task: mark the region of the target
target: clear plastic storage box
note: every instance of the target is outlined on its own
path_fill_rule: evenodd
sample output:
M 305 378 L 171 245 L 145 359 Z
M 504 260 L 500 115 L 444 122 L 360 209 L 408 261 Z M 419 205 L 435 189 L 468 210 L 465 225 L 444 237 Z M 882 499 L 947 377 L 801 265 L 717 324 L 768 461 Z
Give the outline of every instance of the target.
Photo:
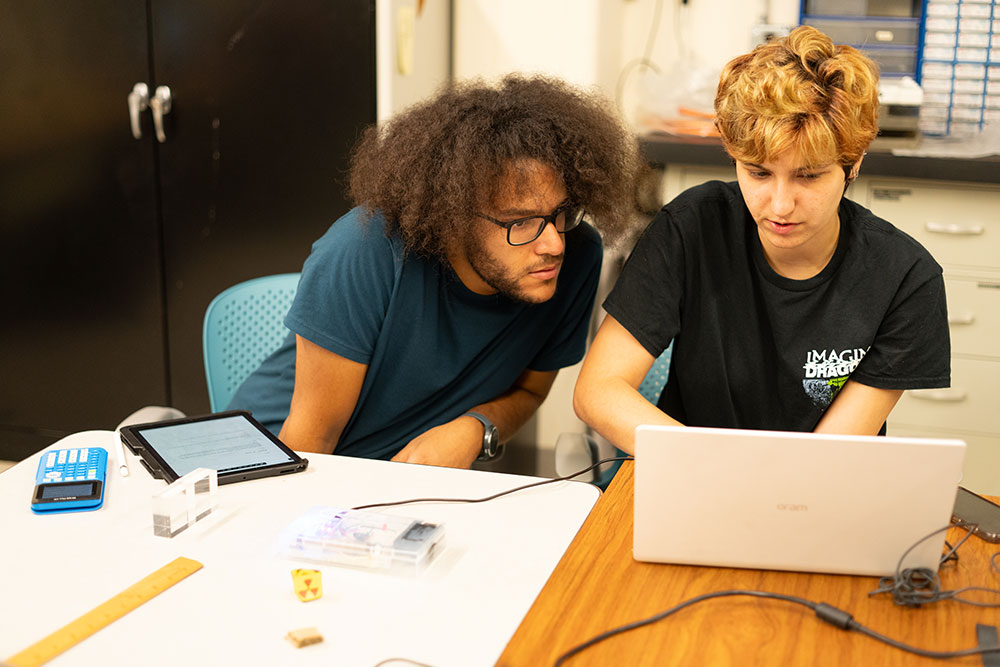
M 329 507 L 313 507 L 290 524 L 279 538 L 279 554 L 285 557 L 323 563 L 381 570 L 390 570 L 412 573 L 419 572 L 430 563 L 443 546 L 444 529 L 442 525 L 406 517 L 362 510 L 347 510 Z

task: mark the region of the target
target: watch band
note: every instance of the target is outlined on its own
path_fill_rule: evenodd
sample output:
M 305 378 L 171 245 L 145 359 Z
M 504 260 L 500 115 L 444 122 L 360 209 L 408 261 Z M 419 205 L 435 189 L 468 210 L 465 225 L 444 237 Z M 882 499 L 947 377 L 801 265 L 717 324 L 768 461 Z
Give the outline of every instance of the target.
M 480 413 L 473 411 L 468 411 L 462 416 L 469 416 L 474 418 L 481 422 L 484 428 L 484 434 L 480 453 L 476 459 L 481 461 L 494 459 L 500 452 L 499 435 L 495 425 L 485 416 Z

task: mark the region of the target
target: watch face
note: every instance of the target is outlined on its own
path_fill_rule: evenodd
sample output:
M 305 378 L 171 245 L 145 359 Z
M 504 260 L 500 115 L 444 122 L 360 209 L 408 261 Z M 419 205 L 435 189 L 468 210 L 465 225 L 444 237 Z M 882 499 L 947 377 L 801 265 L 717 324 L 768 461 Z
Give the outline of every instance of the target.
M 488 429 L 484 439 L 484 453 L 491 458 L 497 455 L 498 447 L 498 433 L 495 427 L 493 427 Z

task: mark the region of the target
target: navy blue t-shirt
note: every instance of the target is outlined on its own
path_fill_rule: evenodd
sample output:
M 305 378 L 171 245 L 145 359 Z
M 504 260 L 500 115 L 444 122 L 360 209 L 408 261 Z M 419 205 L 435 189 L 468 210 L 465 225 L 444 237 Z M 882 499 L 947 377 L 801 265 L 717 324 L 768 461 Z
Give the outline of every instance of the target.
M 315 244 L 303 268 L 295 299 L 285 321 L 292 334 L 237 390 L 228 408 L 249 410 L 270 430 L 277 434 L 288 415 L 295 377 L 295 334 L 348 359 L 368 365 L 358 402 L 335 450 L 336 454 L 389 459 L 414 437 L 508 391 L 525 370 L 550 371 L 577 363 L 584 355 L 589 319 L 600 273 L 602 253 L 599 235 L 586 224 L 566 233 L 566 254 L 554 297 L 542 304 L 525 304 L 500 295 L 479 295 L 467 289 L 447 263 L 405 253 L 400 238 L 385 236 L 385 219 L 377 213 L 369 219 L 357 207 L 336 222 Z

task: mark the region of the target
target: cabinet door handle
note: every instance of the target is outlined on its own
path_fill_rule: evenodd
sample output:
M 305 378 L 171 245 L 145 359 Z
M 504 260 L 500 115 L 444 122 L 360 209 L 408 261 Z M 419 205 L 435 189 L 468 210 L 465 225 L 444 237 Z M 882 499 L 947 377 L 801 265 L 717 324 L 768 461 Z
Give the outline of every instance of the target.
M 962 313 L 949 313 L 948 320 L 949 324 L 954 325 L 972 325 L 975 321 L 975 315 L 971 312 L 964 312 Z
M 911 392 L 912 396 L 917 399 L 936 402 L 961 402 L 967 400 L 967 392 L 961 389 L 952 387 L 954 388 L 948 388 L 928 390 L 916 390 Z
M 963 225 L 955 223 L 944 223 L 931 221 L 927 221 L 924 226 L 929 232 L 942 234 L 955 235 L 982 235 L 985 230 L 984 226 L 979 224 Z
M 135 139 L 141 139 L 142 135 L 140 114 L 148 108 L 149 102 L 148 87 L 146 83 L 139 82 L 134 85 L 132 90 L 127 97 L 130 122 L 132 134 Z
M 158 86 L 155 91 L 153 98 L 148 102 L 153 114 L 154 126 L 158 142 L 164 143 L 166 138 L 163 126 L 163 116 L 170 112 L 172 103 L 171 92 L 168 86 Z

